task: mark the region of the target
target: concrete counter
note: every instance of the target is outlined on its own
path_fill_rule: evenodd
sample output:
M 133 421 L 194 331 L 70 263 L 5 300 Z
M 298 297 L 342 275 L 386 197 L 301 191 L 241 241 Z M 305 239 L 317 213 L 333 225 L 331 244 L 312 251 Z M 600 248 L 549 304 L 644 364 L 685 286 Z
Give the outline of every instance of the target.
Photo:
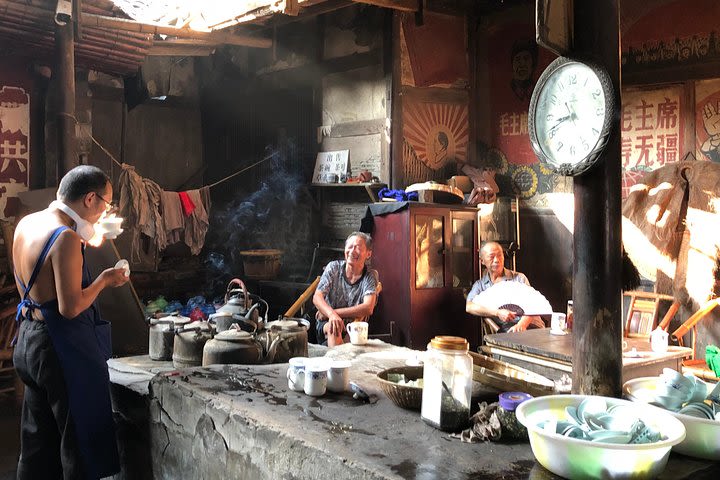
M 375 341 L 364 347 L 345 345 L 329 351 L 327 356 L 352 360 L 350 377 L 376 396 L 370 404 L 355 400 L 349 392 L 313 397 L 287 389 L 286 364 L 258 365 L 224 365 L 169 371 L 155 375 L 148 386 L 149 434 L 152 478 L 160 479 L 210 479 L 214 478 L 303 479 L 464 479 L 475 478 L 534 479 L 557 478 L 536 463 L 529 445 L 496 443 L 466 444 L 424 423 L 417 412 L 398 408 L 380 390 L 375 376 L 380 370 L 402 364 L 417 352 Z M 719 466 L 673 455 L 661 479 L 708 478 Z

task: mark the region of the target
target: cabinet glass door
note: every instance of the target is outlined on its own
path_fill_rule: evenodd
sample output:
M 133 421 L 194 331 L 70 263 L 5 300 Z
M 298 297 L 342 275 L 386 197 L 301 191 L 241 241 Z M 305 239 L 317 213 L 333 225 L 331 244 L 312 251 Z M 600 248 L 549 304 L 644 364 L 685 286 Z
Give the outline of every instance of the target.
M 470 219 L 452 218 L 452 237 L 451 241 L 452 249 L 451 253 L 452 271 L 453 276 L 452 283 L 452 287 L 459 288 L 471 287 L 474 280 L 474 232 L 475 224 L 474 220 Z
M 444 287 L 445 270 L 444 261 L 444 217 L 440 215 L 415 215 L 415 285 L 417 289 L 428 288 L 439 288 Z

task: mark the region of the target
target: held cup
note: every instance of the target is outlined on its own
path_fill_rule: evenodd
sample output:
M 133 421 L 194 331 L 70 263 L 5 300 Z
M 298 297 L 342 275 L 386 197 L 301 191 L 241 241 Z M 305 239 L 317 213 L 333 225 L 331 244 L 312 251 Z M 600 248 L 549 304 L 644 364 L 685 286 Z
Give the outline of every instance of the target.
M 346 328 L 348 333 L 350 337 L 350 340 L 353 345 L 363 345 L 367 343 L 368 339 L 368 322 L 353 322 L 348 324 Z
M 306 362 L 305 366 L 304 385 L 304 391 L 307 395 L 314 396 L 321 396 L 325 394 L 327 386 L 329 363 L 322 361 L 324 362 Z
M 327 390 L 337 393 L 341 393 L 345 391 L 349 382 L 349 369 L 351 365 L 351 361 L 336 360 L 331 363 L 328 371 Z
M 290 389 L 297 392 L 304 391 L 305 367 L 306 357 L 294 357 L 289 360 L 289 366 L 287 371 L 288 387 Z
M 103 218 L 96 224 L 96 231 L 102 234 L 106 239 L 112 239 L 116 238 L 119 234 L 123 232 L 122 226 L 123 218 L 112 216 Z

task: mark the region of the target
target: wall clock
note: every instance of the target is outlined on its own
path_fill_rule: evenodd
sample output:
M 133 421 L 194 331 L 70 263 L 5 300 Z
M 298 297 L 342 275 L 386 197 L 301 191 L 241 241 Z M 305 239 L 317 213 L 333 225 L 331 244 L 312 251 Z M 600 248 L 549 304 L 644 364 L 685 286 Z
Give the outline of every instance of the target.
M 610 77 L 602 67 L 593 63 L 561 57 L 551 63 L 539 78 L 532 95 L 528 119 L 531 144 L 540 161 L 557 173 L 564 175 L 579 175 L 593 165 L 606 145 L 617 113 L 614 91 Z

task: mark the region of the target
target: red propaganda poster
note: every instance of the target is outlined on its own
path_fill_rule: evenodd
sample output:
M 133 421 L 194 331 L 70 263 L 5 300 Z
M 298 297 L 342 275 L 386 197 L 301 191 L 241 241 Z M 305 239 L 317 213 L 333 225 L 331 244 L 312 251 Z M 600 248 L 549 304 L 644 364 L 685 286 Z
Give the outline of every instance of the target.
M 29 179 L 29 137 L 30 133 L 29 96 L 23 88 L 8 86 L 0 86 L 0 217 L 7 219 L 16 216 L 19 203 L 17 193 L 28 189 Z
M 490 32 L 488 42 L 491 47 L 488 53 L 488 62 L 490 69 L 492 137 L 493 146 L 502 152 L 510 165 L 531 165 L 539 162 L 531 149 L 528 131 L 528 110 L 533 89 L 540 74 L 553 58 L 552 54 L 538 47 L 534 39 L 534 29 L 532 25 L 524 23 L 508 25 Z
M 622 197 L 626 198 L 631 188 L 646 172 L 654 170 L 666 164 L 679 161 L 684 138 L 684 126 L 680 114 L 686 106 L 682 104 L 683 87 L 678 85 L 651 89 L 627 89 L 622 91 L 622 104 L 621 128 L 622 136 L 621 157 L 623 173 Z

